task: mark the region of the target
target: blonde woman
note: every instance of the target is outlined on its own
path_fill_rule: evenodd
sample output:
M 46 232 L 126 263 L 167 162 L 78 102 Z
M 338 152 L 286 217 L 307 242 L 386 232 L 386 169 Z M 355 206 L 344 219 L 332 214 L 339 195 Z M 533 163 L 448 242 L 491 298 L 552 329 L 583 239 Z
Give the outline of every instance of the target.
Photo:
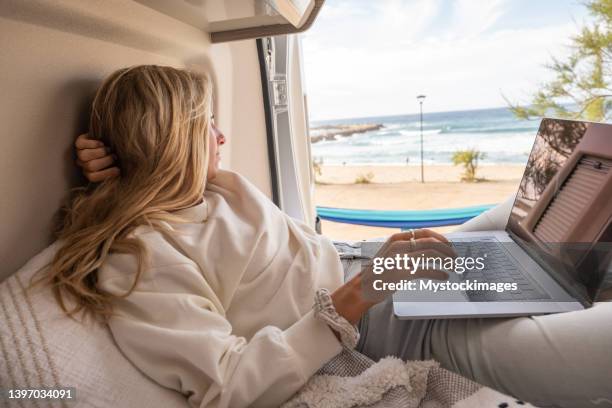
M 47 277 L 52 282 L 59 303 L 70 316 L 83 310 L 106 320 L 120 349 L 138 368 L 161 385 L 179 391 L 187 397 L 192 406 L 240 407 L 251 406 L 277 406 L 287 399 L 346 344 L 355 345 L 354 326 L 374 303 L 362 297 L 359 276 L 344 284 L 340 260 L 331 242 L 305 225 L 285 215 L 241 175 L 219 169 L 219 154 L 226 137 L 216 128 L 211 113 L 211 87 L 205 75 L 167 67 L 139 66 L 113 72 L 101 85 L 93 103 L 88 137 L 80 137 L 76 143 L 79 161 L 89 179 L 103 182 L 80 189 L 67 207 L 59 238 L 63 241 Z M 417 232 L 417 243 L 423 248 L 445 240 L 440 235 L 425 230 Z M 389 243 L 397 250 L 411 235 L 395 235 Z M 319 313 L 312 312 L 314 303 L 329 301 L 318 309 Z
M 313 373 L 346 345 L 355 345 L 354 324 L 358 325 L 360 335 L 357 350 L 376 360 L 390 354 L 406 359 L 436 359 L 445 367 L 481 383 L 541 405 L 570 407 L 590 406 L 612 397 L 609 381 L 612 362 L 609 351 L 609 309 L 602 303 L 586 312 L 510 319 L 469 319 L 401 321 L 394 318 L 388 299 L 375 305 L 374 299 L 365 299 L 360 289 L 362 274 L 344 284 L 340 261 L 331 243 L 301 223 L 288 217 L 240 175 L 219 169 L 219 154 L 226 137 L 216 128 L 210 109 L 210 83 L 200 74 L 166 67 L 140 66 L 117 71 L 103 82 L 93 103 L 89 134 L 76 139 L 78 163 L 92 184 L 78 191 L 68 206 L 59 234 L 63 243 L 46 278 L 52 283 L 61 306 L 72 316 L 82 310 L 106 319 L 120 349 L 138 368 L 160 384 L 183 393 L 193 407 L 277 406 L 299 389 Z M 416 238 L 418 253 L 426 251 L 443 256 L 453 255 L 442 236 L 426 229 L 392 236 L 380 252 L 382 256 L 415 248 L 407 239 Z M 425 271 L 416 277 L 444 278 L 443 274 Z

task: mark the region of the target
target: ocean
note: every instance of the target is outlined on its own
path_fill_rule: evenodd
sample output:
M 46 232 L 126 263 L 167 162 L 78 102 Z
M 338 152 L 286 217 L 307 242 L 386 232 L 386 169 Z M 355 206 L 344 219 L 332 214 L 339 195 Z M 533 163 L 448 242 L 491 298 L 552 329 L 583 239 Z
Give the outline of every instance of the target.
M 539 124 L 539 120 L 518 120 L 507 107 L 490 109 L 429 113 L 423 112 L 424 163 L 431 165 L 452 164 L 452 156 L 455 151 L 473 148 L 485 153 L 486 157 L 480 162 L 484 165 L 491 164 L 526 164 Z M 334 140 L 319 141 L 312 144 L 312 158 L 326 164 L 365 165 L 420 165 L 420 126 L 419 113 L 410 115 L 388 116 L 319 121 L 310 122 L 311 128 L 334 125 L 382 124 L 384 127 L 378 130 L 346 136 L 336 136 Z

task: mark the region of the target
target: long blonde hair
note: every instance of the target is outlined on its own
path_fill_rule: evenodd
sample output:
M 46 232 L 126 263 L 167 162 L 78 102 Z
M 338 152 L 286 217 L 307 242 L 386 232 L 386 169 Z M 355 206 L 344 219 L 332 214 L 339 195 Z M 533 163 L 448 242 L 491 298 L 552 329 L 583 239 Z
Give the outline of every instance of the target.
M 207 174 L 211 89 L 210 82 L 201 74 L 168 67 L 144 65 L 119 70 L 110 75 L 99 88 L 93 102 L 89 132 L 89 138 L 101 140 L 115 152 L 122 175 L 105 181 L 98 185 L 76 189 L 74 196 L 64 210 L 64 216 L 56 234 L 62 243 L 43 279 L 52 284 L 54 294 L 62 309 L 70 316 L 80 311 L 91 312 L 98 316 L 108 317 L 112 312 L 112 296 L 96 287 L 98 269 L 111 252 L 135 254 L 138 266 L 135 280 L 127 295 L 133 290 L 143 270 L 147 255 L 146 249 L 136 237 L 127 235 L 138 226 L 143 225 L 164 229 L 164 221 L 182 221 L 170 211 L 195 205 L 203 198 Z M 72 300 L 72 306 L 68 307 L 66 299 Z

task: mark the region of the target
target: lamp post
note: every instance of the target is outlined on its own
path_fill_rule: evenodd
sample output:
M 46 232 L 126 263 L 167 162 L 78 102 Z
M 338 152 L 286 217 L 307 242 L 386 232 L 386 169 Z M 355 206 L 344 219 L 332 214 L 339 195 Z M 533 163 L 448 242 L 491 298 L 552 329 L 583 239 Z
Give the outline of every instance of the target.
M 426 97 L 425 95 L 418 95 L 417 98 L 420 104 L 420 143 L 421 165 L 421 183 L 424 183 L 424 165 L 423 142 L 423 102 Z

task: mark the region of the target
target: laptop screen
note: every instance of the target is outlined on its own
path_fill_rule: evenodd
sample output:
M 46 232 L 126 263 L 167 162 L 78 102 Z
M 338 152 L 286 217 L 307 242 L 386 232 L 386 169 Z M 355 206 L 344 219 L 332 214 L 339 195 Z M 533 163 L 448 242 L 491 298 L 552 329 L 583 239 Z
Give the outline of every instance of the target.
M 507 225 L 507 230 L 563 287 L 571 286 L 571 293 L 592 302 L 600 289 L 600 285 L 610 263 L 610 250 L 608 242 L 611 241 L 612 197 L 612 125 L 559 119 L 542 119 Z

